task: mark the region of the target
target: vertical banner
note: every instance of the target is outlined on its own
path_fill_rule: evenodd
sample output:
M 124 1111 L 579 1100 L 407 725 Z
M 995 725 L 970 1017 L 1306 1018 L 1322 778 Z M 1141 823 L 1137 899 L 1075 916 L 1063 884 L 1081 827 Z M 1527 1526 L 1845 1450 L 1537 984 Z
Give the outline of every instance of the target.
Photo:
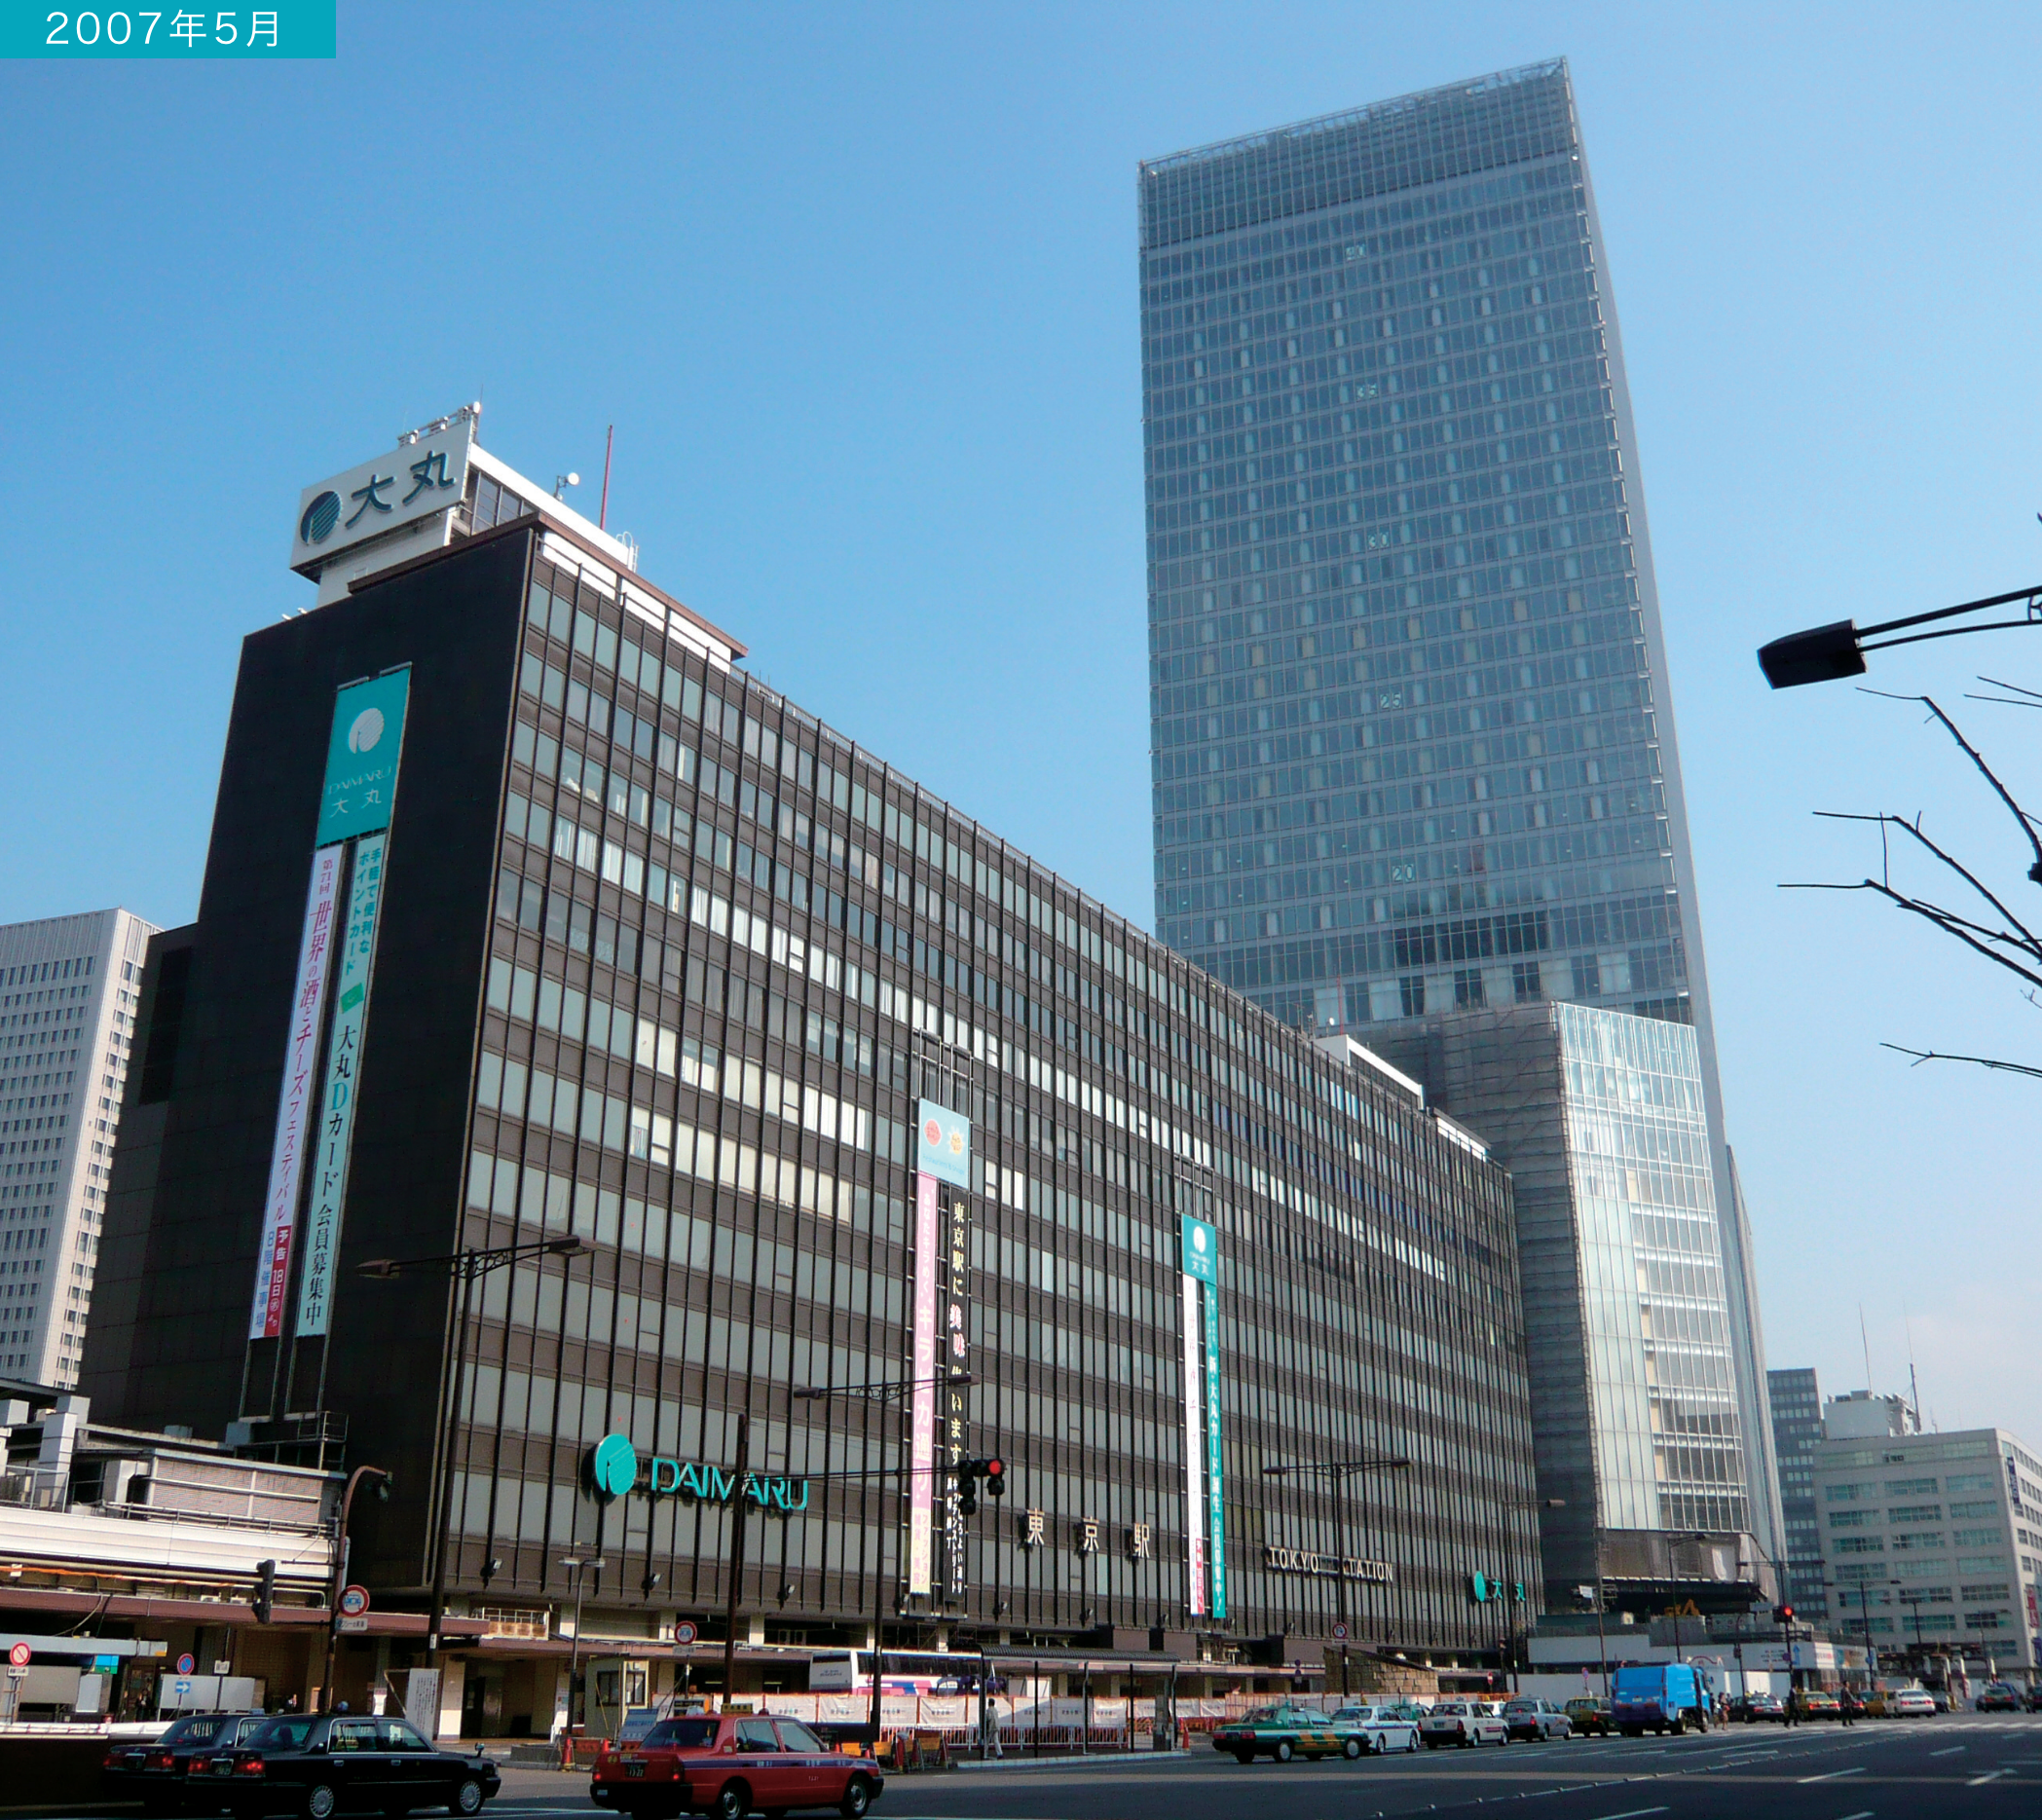
M 1200 1357 L 1201 1317 L 1199 1281 L 1187 1272 L 1181 1278 L 1182 1303 L 1180 1320 L 1182 1342 L 1181 1382 L 1184 1427 L 1182 1454 L 1184 1468 L 1184 1502 L 1187 1547 L 1188 1609 L 1193 1616 L 1207 1616 L 1205 1525 L 1207 1504 L 1204 1486 L 1205 1459 L 1203 1401 L 1204 1378 Z
M 313 872 L 291 1011 L 290 1032 L 263 1219 L 249 1328 L 251 1340 L 281 1336 L 308 1145 L 317 1137 L 309 1127 L 316 1050 L 325 1007 L 337 889 L 348 842 L 384 832 L 390 826 L 408 702 L 409 666 L 337 689 L 316 834 Z M 376 897 L 380 903 L 383 839 L 376 840 Z M 361 1000 L 366 997 L 365 956 Z
M 1207 1222 L 1182 1214 L 1180 1232 L 1183 1306 L 1186 1515 L 1189 1547 L 1190 1609 L 1193 1615 L 1224 1618 L 1226 1607 L 1216 1229 Z
M 337 846 L 315 852 L 290 1013 L 289 1034 L 264 1209 L 248 1337 L 278 1337 L 282 1327 L 296 1212 L 302 1181 L 318 1036 L 325 999 L 335 900 L 343 854 Z
M 328 1330 L 334 1257 L 349 1170 L 362 1043 L 381 898 L 387 834 L 360 836 L 354 847 L 353 871 L 341 945 L 334 1009 L 327 1045 L 296 1326 L 299 1338 L 325 1334 Z
M 962 1375 L 968 1372 L 969 1207 L 963 1195 L 949 1197 L 945 1244 L 945 1275 L 940 1374 Z M 944 1454 L 948 1469 L 945 1475 L 945 1524 L 947 1587 L 952 1600 L 962 1600 L 966 1590 L 966 1535 L 956 1469 L 967 1457 L 966 1389 L 945 1384 L 942 1391 L 945 1414 Z
M 940 1184 L 932 1174 L 917 1171 L 911 1352 L 909 1569 L 908 1592 L 927 1596 L 933 1589 L 932 1535 L 935 1451 L 937 1323 L 940 1226 Z

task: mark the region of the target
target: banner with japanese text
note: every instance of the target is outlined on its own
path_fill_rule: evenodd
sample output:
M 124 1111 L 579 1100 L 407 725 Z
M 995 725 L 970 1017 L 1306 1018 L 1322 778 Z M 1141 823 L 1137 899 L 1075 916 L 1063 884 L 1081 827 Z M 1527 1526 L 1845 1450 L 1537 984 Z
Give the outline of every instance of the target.
M 936 1443 L 936 1391 L 941 1232 L 941 1185 L 934 1175 L 919 1171 L 915 1177 L 915 1207 L 910 1382 L 910 1454 L 908 1492 L 910 1512 L 908 1592 L 927 1597 L 933 1590 L 933 1511 Z
M 327 1333 L 334 1263 L 350 1165 L 358 1077 L 382 892 L 387 835 L 380 833 L 363 836 L 353 846 L 353 872 L 340 948 L 340 967 L 328 1038 L 299 1295 L 296 1333 L 300 1338 Z
M 297 1209 L 303 1178 L 318 1039 L 325 1002 L 335 902 L 343 856 L 339 847 L 325 847 L 315 853 L 290 1008 L 289 1033 L 262 1224 L 249 1329 L 250 1339 L 278 1337 L 282 1327 Z

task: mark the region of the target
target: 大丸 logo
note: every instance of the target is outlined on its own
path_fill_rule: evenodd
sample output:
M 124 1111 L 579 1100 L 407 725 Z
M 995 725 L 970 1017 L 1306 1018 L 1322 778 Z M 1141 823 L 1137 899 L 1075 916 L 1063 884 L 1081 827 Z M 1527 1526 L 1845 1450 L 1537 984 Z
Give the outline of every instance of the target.
M 353 721 L 348 733 L 348 746 L 351 751 L 359 754 L 370 752 L 379 742 L 385 729 L 385 717 L 379 708 L 371 707 L 362 711 Z
M 1194 1248 L 1202 1254 L 1207 1249 L 1209 1241 L 1207 1232 L 1203 1226 L 1194 1226 L 1193 1231 L 1193 1239 Z
M 612 1433 L 603 1437 L 589 1453 L 588 1473 L 593 1489 L 602 1497 L 622 1496 L 634 1490 L 639 1478 L 639 1459 L 628 1436 L 620 1433 Z
M 328 537 L 338 521 L 342 501 L 337 493 L 328 490 L 321 493 L 310 503 L 301 517 L 300 526 L 301 541 L 311 544 L 320 543 Z

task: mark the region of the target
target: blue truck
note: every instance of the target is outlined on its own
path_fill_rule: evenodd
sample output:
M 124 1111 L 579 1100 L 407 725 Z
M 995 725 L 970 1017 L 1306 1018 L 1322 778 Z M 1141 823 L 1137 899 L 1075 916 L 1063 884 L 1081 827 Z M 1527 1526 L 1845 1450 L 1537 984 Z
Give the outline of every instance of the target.
M 1648 1729 L 1656 1733 L 1709 1730 L 1714 1709 L 1708 1685 L 1692 1666 L 1683 1663 L 1620 1667 L 1616 1673 L 1613 1693 L 1613 1723 L 1626 1736 L 1638 1737 Z

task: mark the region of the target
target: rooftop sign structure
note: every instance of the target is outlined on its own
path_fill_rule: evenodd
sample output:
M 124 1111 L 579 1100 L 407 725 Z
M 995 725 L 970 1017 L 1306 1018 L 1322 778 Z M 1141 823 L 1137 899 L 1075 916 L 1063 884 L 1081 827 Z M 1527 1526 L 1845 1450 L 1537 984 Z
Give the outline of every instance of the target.
M 439 514 L 458 508 L 464 497 L 479 406 L 470 405 L 423 430 L 411 432 L 393 451 L 303 489 L 293 529 L 290 565 L 295 572 L 316 576 L 339 554 Z

